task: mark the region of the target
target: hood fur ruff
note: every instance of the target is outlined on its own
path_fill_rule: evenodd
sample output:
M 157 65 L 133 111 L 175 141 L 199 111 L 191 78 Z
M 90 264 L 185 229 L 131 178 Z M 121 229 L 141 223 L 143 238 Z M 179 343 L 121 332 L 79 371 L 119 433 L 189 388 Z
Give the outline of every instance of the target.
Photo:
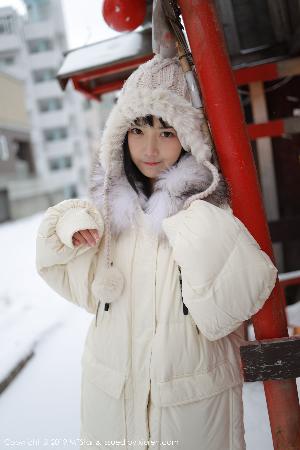
M 137 225 L 138 215 L 143 209 L 146 224 L 150 227 L 151 230 L 161 238 L 165 237 L 162 227 L 162 220 L 176 213 L 183 208 L 184 202 L 191 196 L 204 190 L 210 185 L 212 178 L 211 172 L 203 165 L 197 162 L 195 158 L 192 154 L 188 153 L 181 158 L 178 163 L 162 172 L 157 179 L 153 192 L 148 200 L 141 190 L 141 186 L 137 185 L 139 193 L 137 194 L 128 182 L 124 170 L 121 176 L 117 173 L 111 173 L 108 199 L 110 214 L 111 232 L 115 236 L 129 227 L 133 227 Z M 91 172 L 90 192 L 90 196 L 95 206 L 102 210 L 104 201 L 104 182 L 105 172 L 98 158 Z M 204 200 L 220 207 L 228 208 L 229 196 L 227 185 L 220 174 L 221 178 L 216 190 Z
M 159 117 L 161 117 L 177 131 L 178 137 L 184 149 L 191 152 L 199 163 L 211 159 L 211 151 L 202 131 L 201 119 L 203 118 L 203 113 L 199 110 L 194 108 L 187 100 L 164 88 L 151 89 L 147 88 L 139 88 L 128 92 L 125 83 L 122 94 L 119 98 L 117 103 L 111 112 L 106 124 L 101 141 L 100 160 L 105 170 L 110 167 L 115 172 L 121 174 L 123 164 L 121 151 L 124 137 L 131 123 L 138 117 L 142 117 L 150 114 Z

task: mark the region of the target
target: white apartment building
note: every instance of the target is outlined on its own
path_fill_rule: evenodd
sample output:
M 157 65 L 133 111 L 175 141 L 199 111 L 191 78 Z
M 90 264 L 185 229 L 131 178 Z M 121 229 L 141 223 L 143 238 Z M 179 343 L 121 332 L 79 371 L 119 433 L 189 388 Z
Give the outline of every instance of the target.
M 15 219 L 45 208 L 63 199 L 78 196 L 85 196 L 87 192 L 87 180 L 91 154 L 99 144 L 101 117 L 101 110 L 97 102 L 91 102 L 69 85 L 63 93 L 55 77 L 63 59 L 63 52 L 67 50 L 66 36 L 62 8 L 60 0 L 24 0 L 28 13 L 25 17 L 21 16 L 11 7 L 0 8 L 0 69 L 24 81 L 26 96 L 26 105 L 30 126 L 30 138 L 34 163 L 34 173 L 28 173 L 27 181 L 23 175 L 22 186 L 19 190 L 19 196 L 22 201 L 18 201 L 18 176 L 13 180 L 10 174 L 10 188 L 15 181 L 13 202 L 11 206 L 10 218 Z M 6 104 L 0 104 L 0 108 L 6 109 Z M 2 189 L 4 183 L 2 175 Z

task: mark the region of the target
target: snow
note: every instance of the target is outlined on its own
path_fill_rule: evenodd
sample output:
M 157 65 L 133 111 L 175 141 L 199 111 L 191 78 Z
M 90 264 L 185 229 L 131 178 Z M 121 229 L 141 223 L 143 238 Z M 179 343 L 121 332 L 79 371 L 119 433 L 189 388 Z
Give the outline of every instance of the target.
M 62 298 L 49 288 L 36 272 L 35 263 L 35 242 L 38 227 L 43 217 L 40 213 L 28 218 L 0 225 L 0 268 L 1 274 L 0 297 L 0 340 L 2 344 L 0 352 L 0 383 L 12 370 L 16 365 L 34 350 L 34 355 L 13 381 L 1 394 L 0 409 L 1 424 L 0 439 L 0 449 L 17 446 L 24 448 L 55 446 L 57 448 L 79 448 L 78 444 L 80 420 L 80 360 L 87 328 L 91 320 L 91 315 Z M 69 439 L 67 446 L 63 443 L 63 439 Z
M 34 355 L 13 381 L 1 394 L 0 409 L 1 424 L 0 435 L 0 450 L 11 447 L 36 448 L 79 449 L 80 408 L 81 358 L 85 338 L 92 316 L 59 296 L 46 285 L 36 272 L 35 263 L 35 244 L 37 229 L 42 219 L 42 214 L 40 213 L 28 218 L 0 225 L 0 269 L 1 273 L 0 296 L 0 342 L 2 343 L 0 353 L 0 383 L 16 365 L 33 351 Z M 245 434 L 248 450 L 273 450 L 265 398 L 262 383 L 245 383 L 243 393 L 244 404 Z M 300 326 L 300 302 L 288 308 L 289 323 Z
M 0 342 L 5 342 L 5 347 L 2 347 L 0 354 L 0 381 L 7 376 L 19 361 L 28 355 L 41 338 L 54 327 L 64 322 L 67 311 L 66 302 L 62 302 L 60 297 L 51 291 L 37 273 L 35 267 L 35 238 L 42 215 L 38 214 L 31 217 L 12 223 L 5 223 L 0 226 L 0 246 L 1 250 L 0 259 L 1 282 L 0 289 Z
M 91 319 L 91 314 L 82 312 L 77 308 L 69 305 L 69 317 L 62 326 L 58 326 L 49 331 L 46 338 L 40 341 L 36 347 L 34 356 L 5 391 L 1 394 L 0 411 L 1 422 L 0 441 L 1 450 L 8 444 L 12 442 L 23 442 L 27 444 L 23 448 L 29 446 L 30 441 L 34 440 L 39 441 L 39 447 L 50 447 L 80 449 L 78 444 L 80 424 L 80 356 L 83 350 L 83 344 L 88 325 Z M 55 443 L 61 444 L 56 447 Z M 69 445 L 64 445 L 65 441 Z
M 117 61 L 121 61 L 134 58 L 137 55 L 141 56 L 146 54 L 151 55 L 152 51 L 148 44 L 151 43 L 151 38 L 150 40 L 145 37 L 145 32 L 133 32 L 129 33 L 123 33 L 119 36 L 75 49 L 69 51 L 66 55 L 63 63 L 58 73 L 59 78 L 86 70 L 91 70 L 100 66 L 108 66 Z

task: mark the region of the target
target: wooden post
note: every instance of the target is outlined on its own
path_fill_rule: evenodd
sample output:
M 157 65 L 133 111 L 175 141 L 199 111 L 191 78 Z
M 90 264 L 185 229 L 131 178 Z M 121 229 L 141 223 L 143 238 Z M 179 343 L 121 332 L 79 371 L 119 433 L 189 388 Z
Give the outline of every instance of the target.
M 279 210 L 276 179 L 275 175 L 273 155 L 272 141 L 270 137 L 264 137 L 256 139 L 257 156 L 259 168 L 260 181 L 266 214 L 268 221 L 274 221 L 279 219 Z M 268 114 L 263 82 L 258 81 L 249 84 L 250 96 L 254 123 L 264 123 L 268 122 Z M 273 247 L 279 272 L 283 272 L 283 258 L 282 243 L 274 243 Z

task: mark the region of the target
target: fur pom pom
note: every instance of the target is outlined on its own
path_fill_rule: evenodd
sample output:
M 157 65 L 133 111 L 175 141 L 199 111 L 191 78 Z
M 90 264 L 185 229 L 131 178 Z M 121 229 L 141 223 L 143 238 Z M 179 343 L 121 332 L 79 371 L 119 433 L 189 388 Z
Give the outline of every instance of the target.
M 100 279 L 95 279 L 92 285 L 92 291 L 95 297 L 106 303 L 110 303 L 113 302 L 119 298 L 123 290 L 124 286 L 124 278 L 122 274 L 118 268 L 113 266 L 106 269 L 106 271 L 102 274 Z

